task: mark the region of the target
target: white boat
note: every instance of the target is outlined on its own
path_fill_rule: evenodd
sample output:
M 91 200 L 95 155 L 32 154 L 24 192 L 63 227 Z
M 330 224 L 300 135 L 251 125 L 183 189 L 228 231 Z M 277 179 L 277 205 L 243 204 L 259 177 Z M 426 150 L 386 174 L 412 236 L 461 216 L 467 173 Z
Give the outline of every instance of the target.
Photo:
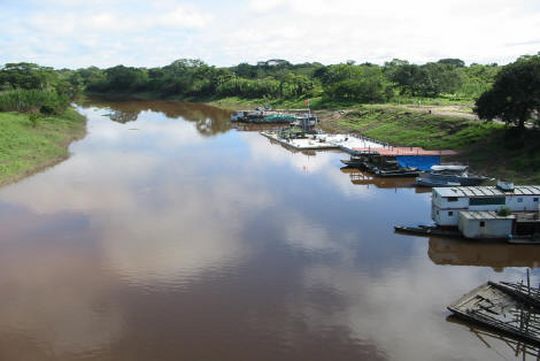
M 487 177 L 469 174 L 468 170 L 468 166 L 462 165 L 456 165 L 451 164 L 447 165 L 436 165 L 432 166 L 430 172 L 421 174 L 420 176 L 416 178 L 416 185 L 420 186 L 431 187 L 467 186 L 476 186 L 481 184 L 488 179 Z

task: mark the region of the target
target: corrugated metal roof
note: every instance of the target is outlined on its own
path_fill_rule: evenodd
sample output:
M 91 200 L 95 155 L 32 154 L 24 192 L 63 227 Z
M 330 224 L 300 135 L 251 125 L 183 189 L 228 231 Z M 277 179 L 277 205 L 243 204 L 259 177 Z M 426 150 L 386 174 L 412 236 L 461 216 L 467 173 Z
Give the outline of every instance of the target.
M 460 211 L 459 214 L 467 219 L 482 220 L 508 219 L 511 220 L 511 219 L 515 219 L 517 217 L 514 215 L 504 216 L 500 216 L 494 211 Z
M 522 195 L 535 196 L 540 196 L 540 186 L 532 185 L 527 186 L 515 186 L 514 190 L 505 192 L 494 186 L 474 186 L 452 187 L 446 187 L 434 188 L 434 192 L 438 193 L 442 197 L 482 197 L 505 196 L 518 196 Z

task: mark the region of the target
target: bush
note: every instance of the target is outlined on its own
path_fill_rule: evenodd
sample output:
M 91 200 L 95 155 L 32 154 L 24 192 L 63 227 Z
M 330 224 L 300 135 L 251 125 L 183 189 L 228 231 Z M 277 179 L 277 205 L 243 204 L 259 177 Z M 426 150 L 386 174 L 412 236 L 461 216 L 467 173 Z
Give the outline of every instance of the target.
M 45 115 L 62 114 L 69 105 L 69 100 L 66 96 L 60 95 L 55 90 L 40 90 L 34 89 L 30 90 L 24 89 L 17 89 L 0 93 L 0 111 L 33 112 L 38 112 Z

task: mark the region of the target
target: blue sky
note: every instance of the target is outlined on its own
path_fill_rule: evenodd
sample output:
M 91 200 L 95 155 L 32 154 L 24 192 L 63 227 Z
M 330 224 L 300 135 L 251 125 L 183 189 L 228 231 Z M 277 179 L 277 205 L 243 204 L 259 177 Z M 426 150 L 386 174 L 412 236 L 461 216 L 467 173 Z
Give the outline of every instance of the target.
M 467 62 L 492 63 L 509 63 L 524 54 L 534 54 L 540 51 L 540 1 L 536 0 L 331 0 L 244 0 L 227 2 L 215 0 L 158 0 L 150 1 L 128 0 L 0 0 L 0 64 L 8 62 L 29 61 L 51 66 L 74 68 L 93 65 L 104 67 L 119 64 L 138 66 L 161 66 L 180 58 L 199 58 L 212 65 L 225 66 L 274 58 L 282 58 L 294 62 L 317 61 L 327 64 L 349 61 L 380 63 L 396 58 L 421 63 L 447 57 L 459 57 Z

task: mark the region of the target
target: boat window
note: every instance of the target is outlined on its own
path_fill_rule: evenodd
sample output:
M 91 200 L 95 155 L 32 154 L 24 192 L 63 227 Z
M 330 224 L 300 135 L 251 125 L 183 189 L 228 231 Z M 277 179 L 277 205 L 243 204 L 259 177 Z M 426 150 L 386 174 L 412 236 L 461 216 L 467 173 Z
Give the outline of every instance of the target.
M 538 196 L 537 198 L 536 196 L 534 199 L 533 197 L 533 202 L 538 202 L 539 200 Z
M 517 198 L 517 202 L 520 203 L 524 202 L 523 201 L 523 198 L 519 197 L 521 198 Z
M 480 221 L 480 227 L 485 227 L 485 221 Z
M 505 197 L 486 197 L 484 198 L 471 198 L 470 201 L 470 205 L 472 206 L 487 205 L 504 205 L 505 203 Z
M 458 197 L 449 197 L 448 200 L 448 202 L 456 202 L 458 201 Z
M 453 216 L 454 211 L 453 213 L 453 211 L 449 211 L 448 214 L 448 216 Z

